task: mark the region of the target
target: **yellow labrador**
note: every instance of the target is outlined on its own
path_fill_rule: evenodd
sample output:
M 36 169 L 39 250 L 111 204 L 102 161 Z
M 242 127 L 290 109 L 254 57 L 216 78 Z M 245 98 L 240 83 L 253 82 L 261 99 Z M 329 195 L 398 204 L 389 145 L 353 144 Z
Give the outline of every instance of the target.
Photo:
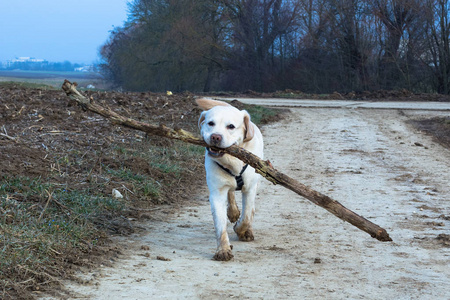
M 234 230 L 241 241 L 250 241 L 254 240 L 252 228 L 252 223 L 255 211 L 255 199 L 259 176 L 251 166 L 246 165 L 240 160 L 230 155 L 207 148 L 205 156 L 206 179 L 209 190 L 209 199 L 213 216 L 218 247 L 213 259 L 224 261 L 230 260 L 233 256 L 227 232 L 227 217 L 232 223 L 236 222 Z M 226 148 L 235 144 L 263 158 L 263 139 L 259 128 L 252 122 L 247 111 L 238 109 L 225 102 L 206 99 L 196 99 L 197 104 L 204 110 L 199 119 L 199 126 L 203 139 L 208 145 L 220 148 Z M 242 212 L 241 216 L 236 203 L 234 193 L 237 189 L 242 191 Z

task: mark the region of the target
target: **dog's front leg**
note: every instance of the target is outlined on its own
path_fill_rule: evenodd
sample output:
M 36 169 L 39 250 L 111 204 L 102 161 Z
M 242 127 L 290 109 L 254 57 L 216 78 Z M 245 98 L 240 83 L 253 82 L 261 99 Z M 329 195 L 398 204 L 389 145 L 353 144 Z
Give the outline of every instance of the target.
M 227 232 L 227 190 L 221 191 L 214 191 L 210 193 L 210 199 L 211 209 L 214 221 L 215 230 L 217 242 L 217 250 L 214 256 L 214 259 L 220 261 L 227 261 L 234 257 L 233 256 L 231 249 Z

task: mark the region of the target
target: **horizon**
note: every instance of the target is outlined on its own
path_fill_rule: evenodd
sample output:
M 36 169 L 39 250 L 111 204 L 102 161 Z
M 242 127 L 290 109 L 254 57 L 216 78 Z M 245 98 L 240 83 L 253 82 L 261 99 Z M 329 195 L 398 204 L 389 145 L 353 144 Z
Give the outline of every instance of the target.
M 4 62 L 13 60 L 20 57 L 28 57 L 45 60 L 54 63 L 68 61 L 74 64 L 83 64 L 88 65 L 100 63 L 99 49 L 108 39 L 112 30 L 123 25 L 127 18 L 127 0 L 110 1 L 106 0 L 91 1 L 87 0 L 80 0 L 74 5 L 61 5 L 61 1 L 55 0 L 36 1 L 30 0 L 0 2 L 0 61 Z
M 21 56 L 17 57 L 17 56 L 11 59 L 1 60 L 0 59 L 0 63 L 4 63 L 9 61 L 20 60 L 20 59 L 41 60 L 44 62 L 53 63 L 61 63 L 68 62 L 72 64 L 87 65 L 93 65 L 98 64 L 98 62 L 84 63 L 73 62 L 69 60 L 65 59 L 66 60 L 56 61 L 48 60 L 44 58 L 31 56 Z

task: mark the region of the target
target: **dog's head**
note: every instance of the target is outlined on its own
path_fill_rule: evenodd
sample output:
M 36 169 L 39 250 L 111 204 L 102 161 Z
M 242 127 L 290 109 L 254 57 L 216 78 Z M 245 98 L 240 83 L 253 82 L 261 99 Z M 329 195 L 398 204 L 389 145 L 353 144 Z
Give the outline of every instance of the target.
M 250 141 L 254 135 L 254 125 L 251 121 L 250 116 L 246 110 L 239 110 L 225 102 L 206 99 L 201 98 L 196 100 L 197 104 L 204 110 L 201 114 L 198 123 L 203 139 L 208 145 L 220 148 L 227 148 L 234 144 L 242 146 L 242 144 Z M 215 158 L 224 155 L 220 152 L 215 152 L 208 148 L 208 153 Z

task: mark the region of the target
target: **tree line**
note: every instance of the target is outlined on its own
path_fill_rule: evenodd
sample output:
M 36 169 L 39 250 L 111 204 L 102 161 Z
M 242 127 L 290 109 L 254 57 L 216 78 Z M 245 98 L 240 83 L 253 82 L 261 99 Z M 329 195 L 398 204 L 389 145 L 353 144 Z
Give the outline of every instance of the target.
M 434 92 L 449 94 L 450 52 L 449 38 L 450 34 L 449 0 L 133 0 L 128 3 L 128 18 L 123 27 L 115 29 L 100 50 L 102 59 L 101 70 L 114 84 L 127 90 L 178 91 L 240 91 L 251 90 L 265 92 L 288 89 L 317 93 L 343 92 L 386 89 L 406 89 L 416 92 Z

